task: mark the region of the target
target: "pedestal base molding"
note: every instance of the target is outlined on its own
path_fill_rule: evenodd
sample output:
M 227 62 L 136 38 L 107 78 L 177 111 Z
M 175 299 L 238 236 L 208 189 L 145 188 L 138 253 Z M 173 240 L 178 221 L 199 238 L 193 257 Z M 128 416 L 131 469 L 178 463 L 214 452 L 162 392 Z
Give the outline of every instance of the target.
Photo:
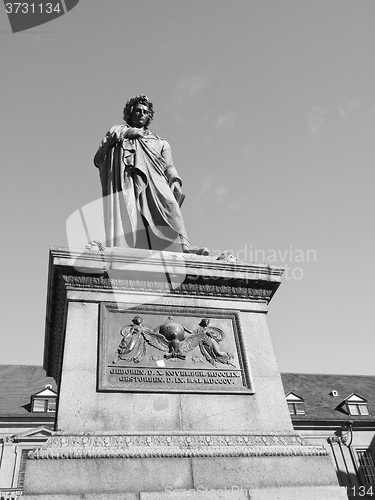
M 87 434 L 68 435 L 58 434 L 50 438 L 43 447 L 29 453 L 29 459 L 75 459 L 98 458 L 141 458 L 164 457 L 237 457 L 266 456 L 326 456 L 328 451 L 322 446 L 312 446 L 298 436 L 286 435 L 149 435 Z
M 252 489 L 235 488 L 223 489 L 194 490 L 184 491 L 160 492 L 122 493 L 88 494 L 84 495 L 85 500 L 213 500 L 308 500 L 347 500 L 346 490 L 342 487 L 334 486 L 330 486 L 324 487 L 319 486 L 315 487 L 295 487 Z M 42 495 L 24 495 L 23 500 L 57 500 L 82 500 L 82 495 Z

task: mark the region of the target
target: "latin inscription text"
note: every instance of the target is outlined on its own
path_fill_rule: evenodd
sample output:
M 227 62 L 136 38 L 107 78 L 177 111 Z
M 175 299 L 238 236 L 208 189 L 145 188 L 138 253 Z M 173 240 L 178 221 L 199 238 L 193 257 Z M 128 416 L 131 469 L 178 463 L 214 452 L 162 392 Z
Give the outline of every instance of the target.
M 176 384 L 199 385 L 236 385 L 241 384 L 241 376 L 239 370 L 205 370 L 179 369 L 127 368 L 114 367 L 109 370 L 110 376 L 115 376 L 120 383 L 145 384 L 154 383 L 163 384 Z

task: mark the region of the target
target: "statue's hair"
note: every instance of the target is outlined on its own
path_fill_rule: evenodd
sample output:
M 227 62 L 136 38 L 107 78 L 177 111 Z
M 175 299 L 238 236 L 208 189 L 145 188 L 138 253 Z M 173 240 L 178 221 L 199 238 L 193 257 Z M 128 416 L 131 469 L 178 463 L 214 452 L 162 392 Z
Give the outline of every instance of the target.
M 132 126 L 132 115 L 134 107 L 138 104 L 141 104 L 147 106 L 149 110 L 149 117 L 146 123 L 145 127 L 147 128 L 152 120 L 154 115 L 153 102 L 145 95 L 141 94 L 136 96 L 135 96 L 128 100 L 125 105 L 123 113 L 123 117 L 125 121 L 128 125 Z

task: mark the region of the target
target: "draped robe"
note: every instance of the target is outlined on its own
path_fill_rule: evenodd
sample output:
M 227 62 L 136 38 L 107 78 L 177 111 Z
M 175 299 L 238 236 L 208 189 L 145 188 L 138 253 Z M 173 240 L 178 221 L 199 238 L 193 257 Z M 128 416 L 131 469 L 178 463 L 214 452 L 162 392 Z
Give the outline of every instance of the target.
M 128 127 L 123 125 L 114 125 L 104 138 L 94 159 L 95 164 L 99 170 L 102 187 L 105 229 L 106 235 L 106 246 L 135 247 L 139 245 L 149 248 L 160 249 L 166 248 L 173 244 L 179 245 L 179 252 L 182 245 L 190 247 L 181 210 L 169 186 L 176 180 L 181 181 L 173 164 L 169 143 L 146 129 L 144 137 L 120 140 L 109 146 L 114 133 L 124 132 Z M 147 244 L 138 241 L 142 230 L 147 232 Z

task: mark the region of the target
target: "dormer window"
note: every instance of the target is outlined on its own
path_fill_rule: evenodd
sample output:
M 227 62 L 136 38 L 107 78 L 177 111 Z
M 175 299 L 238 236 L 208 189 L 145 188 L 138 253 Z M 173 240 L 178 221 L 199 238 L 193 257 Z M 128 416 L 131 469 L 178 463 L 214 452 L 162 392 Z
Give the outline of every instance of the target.
M 290 415 L 304 415 L 306 414 L 305 410 L 305 406 L 304 399 L 294 393 L 290 392 L 286 395 L 286 398 Z
M 52 386 L 48 385 L 43 390 L 31 396 L 31 412 L 52 413 L 56 412 L 56 402 L 57 394 L 52 388 Z
M 367 400 L 355 394 L 351 394 L 344 402 L 344 404 L 346 408 L 348 414 L 354 416 L 364 416 L 369 415 L 369 413 L 367 405 Z

